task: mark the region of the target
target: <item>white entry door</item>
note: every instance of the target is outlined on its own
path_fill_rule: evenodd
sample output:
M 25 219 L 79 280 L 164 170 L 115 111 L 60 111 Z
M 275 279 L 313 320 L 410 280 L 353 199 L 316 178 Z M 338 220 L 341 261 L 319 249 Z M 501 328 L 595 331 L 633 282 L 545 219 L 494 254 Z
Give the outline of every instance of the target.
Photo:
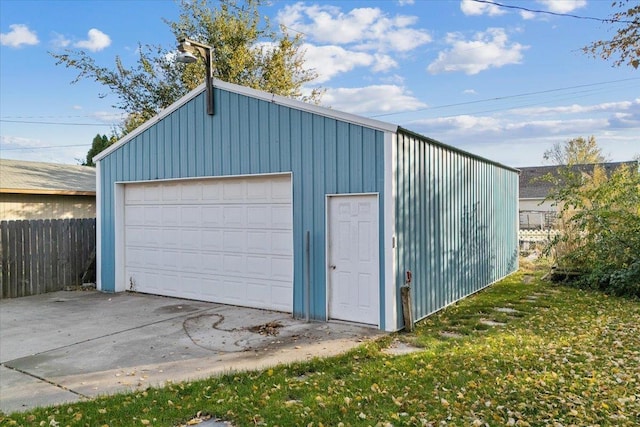
M 329 318 L 379 326 L 379 276 L 378 195 L 354 195 L 352 196 L 332 196 L 328 198 L 328 308 Z

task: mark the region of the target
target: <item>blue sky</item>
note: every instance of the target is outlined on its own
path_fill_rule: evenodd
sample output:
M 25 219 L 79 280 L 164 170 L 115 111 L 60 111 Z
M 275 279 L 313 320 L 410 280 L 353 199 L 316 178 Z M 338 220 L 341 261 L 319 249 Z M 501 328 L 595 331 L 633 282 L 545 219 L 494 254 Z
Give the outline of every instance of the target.
M 615 68 L 610 63 L 584 55 L 579 49 L 595 40 L 610 38 L 614 33 L 612 26 L 594 20 L 527 12 L 468 0 L 324 1 L 320 2 L 272 1 L 264 5 L 261 12 L 275 22 L 304 34 L 307 66 L 315 68 L 320 76 L 316 84 L 326 89 L 322 103 L 333 108 L 394 123 L 443 142 L 512 166 L 543 165 L 543 152 L 555 143 L 581 136 L 595 136 L 604 153 L 615 161 L 629 160 L 640 153 L 640 71 L 627 66 Z M 112 66 L 117 55 L 127 64 L 135 62 L 138 43 L 170 47 L 177 44 L 163 19 L 176 20 L 180 9 L 173 0 L 50 1 L 2 0 L 0 4 L 0 157 L 74 164 L 84 158 L 96 133 L 109 134 L 121 115 L 112 105 L 117 102 L 107 89 L 87 79 L 71 85 L 78 72 L 56 65 L 49 52 L 61 52 L 66 48 L 83 48 L 101 65 Z M 609 0 L 501 0 L 501 4 L 586 17 L 606 18 L 612 11 Z

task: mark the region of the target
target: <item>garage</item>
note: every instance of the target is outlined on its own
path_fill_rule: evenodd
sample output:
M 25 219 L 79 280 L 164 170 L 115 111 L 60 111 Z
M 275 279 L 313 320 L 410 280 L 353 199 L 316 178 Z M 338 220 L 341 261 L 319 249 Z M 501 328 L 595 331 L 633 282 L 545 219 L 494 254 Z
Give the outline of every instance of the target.
M 289 175 L 174 180 L 123 184 L 124 220 L 123 235 L 125 285 L 132 291 L 281 311 L 291 313 L 293 309 L 293 256 L 291 179 Z
M 215 101 L 211 112 L 205 85 L 201 85 L 96 156 L 97 198 L 97 289 L 104 292 L 132 291 L 286 312 L 298 320 L 351 322 L 391 332 L 404 327 L 401 287 L 410 286 L 412 317 L 417 321 L 518 270 L 517 209 L 518 170 L 446 145 L 397 125 L 318 106 L 214 79 L 209 93 Z

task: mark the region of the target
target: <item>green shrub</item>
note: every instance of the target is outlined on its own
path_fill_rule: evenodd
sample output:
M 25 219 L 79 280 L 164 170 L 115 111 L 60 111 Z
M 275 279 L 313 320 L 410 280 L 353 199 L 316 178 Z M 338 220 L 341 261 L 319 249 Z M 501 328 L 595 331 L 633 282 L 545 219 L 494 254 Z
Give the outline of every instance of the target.
M 553 254 L 557 265 L 561 269 L 581 273 L 573 283 L 583 287 L 594 288 L 613 294 L 640 297 L 640 175 L 637 168 L 622 166 L 607 176 L 603 168 L 595 165 L 591 174 L 568 166 L 555 178 L 554 190 L 549 198 L 555 201 L 561 208 L 562 233 L 552 242 L 549 252 Z

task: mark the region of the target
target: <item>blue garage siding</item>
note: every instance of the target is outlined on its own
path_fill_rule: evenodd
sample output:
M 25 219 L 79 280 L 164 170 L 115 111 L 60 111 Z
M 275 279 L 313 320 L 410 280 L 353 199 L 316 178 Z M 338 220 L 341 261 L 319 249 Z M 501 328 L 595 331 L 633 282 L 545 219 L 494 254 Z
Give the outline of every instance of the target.
M 420 319 L 484 287 L 517 270 L 517 228 L 518 174 L 516 170 L 470 155 L 407 131 L 399 131 L 396 142 L 395 187 L 396 233 L 397 243 L 396 248 L 397 284 L 404 284 L 407 269 L 413 273 L 412 289 L 414 318 Z
M 114 182 L 143 181 L 193 177 L 207 177 L 292 172 L 294 237 L 294 316 L 304 317 L 305 301 L 304 288 L 305 232 L 309 230 L 311 238 L 310 255 L 311 267 L 310 319 L 326 320 L 325 194 L 378 192 L 382 201 L 384 196 L 384 163 L 383 154 L 384 132 L 220 89 L 215 87 L 215 116 L 206 115 L 204 93 L 198 95 L 135 136 L 100 160 L 102 209 L 101 283 L 104 291 L 115 291 L 115 251 Z M 384 221 L 380 221 L 380 244 L 382 248 Z M 382 249 L 380 264 L 384 266 Z M 382 203 L 379 217 L 383 218 Z

